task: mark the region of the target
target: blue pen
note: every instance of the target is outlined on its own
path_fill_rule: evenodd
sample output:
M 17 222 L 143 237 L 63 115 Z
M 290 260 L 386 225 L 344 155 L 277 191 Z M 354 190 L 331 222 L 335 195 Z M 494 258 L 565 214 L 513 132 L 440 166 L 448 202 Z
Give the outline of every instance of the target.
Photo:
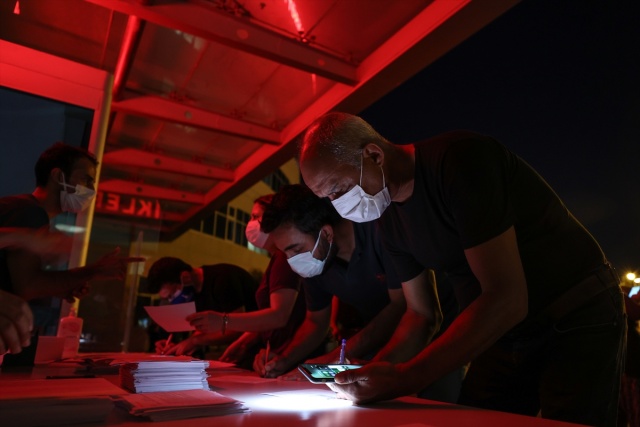
M 344 364 L 345 362 L 345 355 L 346 343 L 346 339 L 342 339 L 341 344 L 340 356 L 339 361 L 340 364 Z

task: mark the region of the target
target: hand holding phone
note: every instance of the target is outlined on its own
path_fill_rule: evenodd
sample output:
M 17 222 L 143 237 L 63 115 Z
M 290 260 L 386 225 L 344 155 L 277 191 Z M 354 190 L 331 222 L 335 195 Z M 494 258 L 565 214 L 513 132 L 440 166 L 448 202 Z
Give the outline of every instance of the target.
M 357 369 L 363 366 L 362 365 L 340 364 L 302 364 L 298 366 L 299 371 L 312 383 L 320 384 L 330 382 L 334 382 L 334 378 L 336 374 L 343 371 Z

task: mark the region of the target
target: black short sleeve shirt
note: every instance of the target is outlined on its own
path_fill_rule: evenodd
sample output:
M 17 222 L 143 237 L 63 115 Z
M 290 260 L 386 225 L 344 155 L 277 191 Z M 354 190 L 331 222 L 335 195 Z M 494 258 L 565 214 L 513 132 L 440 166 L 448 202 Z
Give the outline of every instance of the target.
M 365 323 L 377 315 L 390 302 L 388 293 L 389 289 L 400 289 L 401 285 L 388 253 L 384 251 L 379 228 L 376 222 L 353 223 L 355 247 L 349 263 L 335 259 L 320 276 L 305 279 L 304 284 L 308 311 L 318 311 L 331 305 L 332 297 L 337 296 L 341 301 L 350 305 L 356 309 Z
M 415 144 L 415 166 L 413 195 L 404 203 L 392 203 L 379 220 L 385 236 L 385 244 L 391 254 L 400 279 L 406 281 L 416 277 L 425 267 L 447 273 L 464 283 L 475 278 L 464 277 L 472 274 L 466 262 L 464 251 L 487 241 L 514 226 L 528 286 L 530 313 L 534 312 L 604 262 L 604 256 L 598 244 L 582 225 L 577 221 L 545 181 L 524 161 L 492 138 L 470 132 L 459 131 L 449 133 Z

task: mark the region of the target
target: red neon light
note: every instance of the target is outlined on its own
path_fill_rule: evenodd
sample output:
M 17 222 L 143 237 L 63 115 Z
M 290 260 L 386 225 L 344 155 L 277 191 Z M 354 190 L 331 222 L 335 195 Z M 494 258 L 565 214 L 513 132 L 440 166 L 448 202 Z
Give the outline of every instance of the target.
M 130 196 L 128 197 L 120 194 L 98 191 L 95 208 L 98 213 L 109 213 L 129 216 L 133 216 L 147 218 L 160 219 L 162 215 L 160 204 L 158 200 L 148 199 Z
M 302 25 L 301 20 L 296 7 L 295 0 L 284 0 L 284 1 L 287 5 L 288 10 L 290 15 L 299 34 L 304 34 L 304 29 Z
M 21 14 L 20 13 L 20 7 L 19 0 L 17 0 L 14 7 L 13 13 L 17 15 Z

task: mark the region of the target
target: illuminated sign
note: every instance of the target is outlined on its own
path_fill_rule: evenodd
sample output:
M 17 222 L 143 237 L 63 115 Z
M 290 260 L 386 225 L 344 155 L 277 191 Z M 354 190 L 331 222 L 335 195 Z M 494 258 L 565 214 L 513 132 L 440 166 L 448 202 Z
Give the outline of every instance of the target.
M 98 191 L 96 199 L 96 203 L 95 207 L 97 212 L 102 213 L 115 214 L 157 219 L 161 219 L 161 209 L 159 201 L 155 199 L 144 198 L 122 194 Z

